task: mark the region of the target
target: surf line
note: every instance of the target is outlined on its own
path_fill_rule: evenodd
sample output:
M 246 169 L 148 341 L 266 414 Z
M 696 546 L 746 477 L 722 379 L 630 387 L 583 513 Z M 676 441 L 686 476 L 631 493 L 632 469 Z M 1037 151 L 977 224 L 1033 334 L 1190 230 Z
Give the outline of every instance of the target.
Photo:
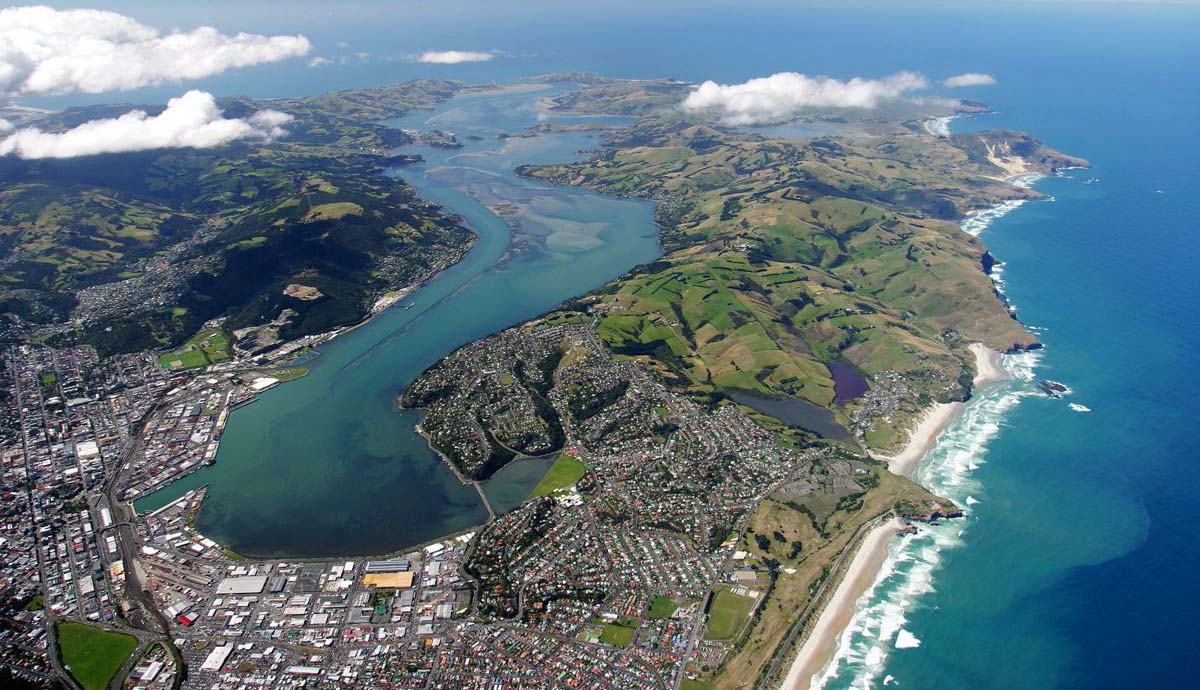
M 930 405 L 914 430 L 905 448 L 895 456 L 878 458 L 887 461 L 891 471 L 907 476 L 939 496 L 952 500 L 964 509 L 964 519 L 902 532 L 897 524 L 882 521 L 861 537 L 851 564 L 809 629 L 782 682 L 783 690 L 808 690 L 824 687 L 835 678 L 855 688 L 872 687 L 893 650 L 920 647 L 920 639 L 904 627 L 907 617 L 922 595 L 931 592 L 933 576 L 943 550 L 959 545 L 971 519 L 971 508 L 984 493 L 971 474 L 985 459 L 988 444 L 998 432 L 1000 419 L 1024 397 L 1036 394 L 1034 373 L 1042 354 L 1036 351 L 1004 356 L 977 343 L 971 346 L 976 372 L 971 400 L 966 403 L 945 403 Z M 1021 207 L 1025 201 L 1012 199 L 969 215 L 960 224 L 964 231 L 976 237 L 998 219 Z M 1030 175 L 1009 181 L 1025 188 L 1043 176 Z M 992 275 L 999 291 L 1004 285 L 998 271 Z M 884 679 L 884 685 L 893 683 L 891 676 Z

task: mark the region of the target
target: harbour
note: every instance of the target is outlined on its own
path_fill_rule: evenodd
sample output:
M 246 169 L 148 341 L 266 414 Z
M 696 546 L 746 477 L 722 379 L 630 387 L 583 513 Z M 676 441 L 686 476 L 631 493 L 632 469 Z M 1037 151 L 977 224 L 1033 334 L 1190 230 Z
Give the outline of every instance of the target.
M 477 235 L 475 246 L 462 260 L 369 321 L 320 346 L 307 376 L 264 392 L 230 416 L 214 463 L 137 502 L 139 513 L 156 509 L 205 484 L 209 490 L 195 523 L 203 533 L 243 555 L 307 557 L 386 554 L 485 522 L 490 513 L 474 486 L 462 483 L 414 430 L 419 414 L 397 411 L 393 401 L 406 384 L 436 360 L 466 342 L 516 324 L 598 286 L 659 253 L 650 203 L 611 198 L 584 190 L 551 187 L 515 176 L 511 170 L 522 164 L 572 160 L 596 145 L 596 133 L 576 132 L 501 139 L 547 117 L 536 104 L 546 91 L 504 91 L 456 98 L 431 111 L 415 111 L 389 125 L 407 129 L 451 129 L 463 145 L 459 148 L 419 145 L 400 150 L 420 154 L 425 162 L 389 171 L 416 187 L 421 196 L 461 216 Z M 550 464 L 526 459 L 480 485 L 479 490 L 500 513 L 519 504 Z M 503 219 L 491 210 L 502 203 L 507 210 Z

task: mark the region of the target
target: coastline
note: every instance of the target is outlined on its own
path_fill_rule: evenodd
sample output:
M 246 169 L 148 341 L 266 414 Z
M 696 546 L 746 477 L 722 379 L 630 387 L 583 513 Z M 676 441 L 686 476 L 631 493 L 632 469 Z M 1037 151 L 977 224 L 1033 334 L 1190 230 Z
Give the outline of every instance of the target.
M 1001 353 L 986 346 L 981 343 L 974 343 L 969 346 L 970 351 L 974 354 L 976 374 L 973 380 L 973 387 L 977 388 L 984 384 L 1007 379 L 1011 376 L 1001 365 Z
M 369 324 L 378 316 L 414 294 L 447 270 L 461 263 L 475 247 L 479 238 L 477 231 L 464 222 L 462 226 L 472 233 L 470 239 L 456 258 L 443 266 L 434 268 L 418 280 L 386 292 L 374 298 L 366 314 L 358 321 L 310 336 L 313 340 L 305 345 L 314 348 L 327 343 L 345 334 Z M 303 339 L 297 339 L 289 343 L 298 342 Z
M 810 690 L 813 680 L 836 654 L 837 640 L 851 621 L 857 602 L 876 580 L 885 560 L 889 541 L 903 524 L 899 519 L 893 519 L 871 529 L 862 539 L 847 570 L 840 578 L 829 600 L 818 612 L 816 621 L 793 660 L 782 684 L 783 690 Z M 886 460 L 890 472 L 912 479 L 916 468 L 934 447 L 940 434 L 962 412 L 965 402 L 935 403 L 926 409 L 903 450 L 892 456 L 874 456 L 879 460 Z M 1009 378 L 1010 374 L 1001 366 L 1000 353 L 980 343 L 973 343 L 968 348 L 974 357 L 975 374 L 972 388 Z
M 961 117 L 962 113 L 955 113 L 951 115 L 927 118 L 922 123 L 923 128 L 929 135 L 940 138 L 947 138 L 951 135 L 950 122 Z
M 890 541 L 904 525 L 898 517 L 891 519 L 871 529 L 864 535 L 845 572 L 827 603 L 819 612 L 816 622 L 802 644 L 790 666 L 782 684 L 783 690 L 810 690 L 813 681 L 836 652 L 838 638 L 850 622 L 856 603 L 873 584 L 886 558 Z
M 289 347 L 296 349 L 283 354 L 280 360 L 293 355 L 300 347 L 315 349 L 326 345 L 346 334 L 369 325 L 386 312 L 399 308 L 411 308 L 409 301 L 420 294 L 422 289 L 439 278 L 445 272 L 462 264 L 479 247 L 481 234 L 472 221 L 448 206 L 428 199 L 423 191 L 414 187 L 420 200 L 437 207 L 438 211 L 468 231 L 467 239 L 445 264 L 434 265 L 426 274 L 409 283 L 378 292 L 372 296 L 365 313 L 357 321 L 281 343 L 272 354 Z M 486 512 L 485 520 L 468 528 L 474 530 L 494 520 L 497 514 L 484 489 L 488 479 L 480 480 L 469 478 L 442 452 L 436 448 L 417 421 L 413 430 L 444 467 L 448 467 L 462 486 L 472 488 L 478 496 L 479 504 Z M 501 94 L 549 91 L 553 86 L 542 84 L 517 84 L 513 85 L 491 85 L 461 90 L 448 100 Z M 124 503 L 133 512 L 135 502 L 164 490 L 204 466 L 198 466 L 187 472 L 174 477 L 154 490 Z M 408 408 L 398 404 L 399 410 L 424 415 L 422 408 Z M 510 259 L 512 251 L 510 247 L 495 263 L 502 264 Z M 415 311 L 418 316 L 434 305 L 422 305 Z M 505 218 L 493 208 L 489 208 L 490 214 Z M 242 404 L 248 404 L 259 399 L 256 395 Z M 194 372 L 201 375 L 211 369 L 202 369 Z M 511 223 L 507 223 L 510 236 L 513 231 Z M 433 108 L 413 108 L 413 110 L 430 110 Z
M 830 600 L 820 611 L 812 632 L 793 661 L 782 685 L 785 690 L 811 690 L 813 681 L 824 667 L 838 658 L 837 640 L 852 621 L 857 603 L 879 577 L 886 559 L 886 543 L 895 532 L 875 528 L 865 537 L 850 569 L 838 583 Z M 869 453 L 875 459 L 887 462 L 889 471 L 912 479 L 919 464 L 935 447 L 938 436 L 960 414 L 965 402 L 935 403 L 926 409 L 912 432 L 904 449 L 890 457 Z M 985 384 L 1005 380 L 1014 376 L 1001 365 L 1001 353 L 981 343 L 972 343 L 968 347 L 974 358 L 975 375 L 972 380 L 972 393 Z M 1012 199 L 990 207 L 970 212 L 960 223 L 961 230 L 976 237 L 994 221 L 1024 204 L 1027 199 Z M 1000 179 L 1016 187 L 1031 188 L 1032 184 L 1047 175 L 1032 170 L 1005 175 Z M 883 554 L 874 560 L 868 557 L 871 551 L 869 547 L 882 550 Z M 929 133 L 936 135 L 927 122 L 923 124 Z
M 934 403 L 925 410 L 909 437 L 907 444 L 900 452 L 892 456 L 874 455 L 875 459 L 887 462 L 888 468 L 892 473 L 911 479 L 918 464 L 933 447 L 939 435 L 955 418 L 964 406 L 963 401 L 949 403 Z M 975 375 L 972 382 L 974 389 L 988 383 L 1006 379 L 1009 375 L 1000 364 L 1000 353 L 980 343 L 972 343 L 968 348 L 974 356 Z
M 962 401 L 949 403 L 935 403 L 927 408 L 911 433 L 905 448 L 893 456 L 876 456 L 876 459 L 886 461 L 888 468 L 892 473 L 911 479 L 916 467 L 934 445 L 939 434 L 957 415 L 963 405 Z
M 327 344 L 339 337 L 369 324 L 386 311 L 393 308 L 439 276 L 445 271 L 461 263 L 476 246 L 480 235 L 466 223 L 462 225 L 472 233 L 469 241 L 453 261 L 443 266 L 434 268 L 418 280 L 376 297 L 365 315 L 356 322 L 285 342 L 279 349 L 284 350 L 290 346 L 300 346 L 316 350 L 319 346 Z M 117 500 L 130 514 L 137 515 L 136 502 L 166 489 L 177 482 L 216 462 L 215 458 L 221 442 L 221 435 L 232 412 L 258 400 L 263 391 L 259 391 L 237 405 L 230 405 L 228 396 L 225 402 L 227 408 L 219 419 L 220 425 L 214 438 L 216 445 L 213 450 L 211 462 L 198 464 L 149 491 L 128 500 Z M 290 366 L 283 363 L 301 348 L 296 347 L 285 352 L 266 366 Z M 456 475 L 465 486 L 474 483 L 461 476 L 447 458 L 438 453 L 444 462 L 454 470 Z M 213 365 L 194 371 L 196 376 L 214 373 Z M 491 507 L 480 489 L 476 487 L 487 510 L 492 514 Z M 208 484 L 197 505 L 198 511 L 206 497 Z M 272 388 L 304 377 L 300 376 L 292 379 L 282 380 Z M 227 546 L 222 545 L 223 549 L 233 553 Z M 239 558 L 246 559 L 245 555 L 237 554 Z

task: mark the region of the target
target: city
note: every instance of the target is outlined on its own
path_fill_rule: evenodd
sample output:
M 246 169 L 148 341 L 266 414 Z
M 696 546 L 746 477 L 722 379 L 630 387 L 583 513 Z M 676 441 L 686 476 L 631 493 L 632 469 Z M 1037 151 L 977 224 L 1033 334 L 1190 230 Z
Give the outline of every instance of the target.
M 804 482 L 828 448 L 789 450 L 731 404 L 708 409 L 668 389 L 634 360 L 616 360 L 598 339 L 591 316 L 563 312 L 501 333 L 458 352 L 413 384 L 410 397 L 431 389 L 453 405 L 430 408 L 424 428 L 462 429 L 463 441 L 435 435 L 435 448 L 472 448 L 483 439 L 534 438 L 550 416 L 561 430 L 557 448 L 539 447 L 585 469 L 581 475 L 472 531 L 384 558 L 324 562 L 244 559 L 192 528 L 206 491 L 202 488 L 145 515 L 133 515 L 131 502 L 211 462 L 229 412 L 275 384 L 288 369 L 254 369 L 235 359 L 199 370 L 171 371 L 150 354 L 123 356 L 102 364 L 89 348 L 11 347 L 5 354 L 4 483 L 20 490 L 4 493 L 3 574 L 11 600 L 26 604 L 14 617 L 5 664 L 21 677 L 47 680 L 55 657 L 49 651 L 55 621 L 81 620 L 138 636 L 128 687 L 171 687 L 172 675 L 187 667 L 187 687 L 538 687 L 669 688 L 702 667 L 719 666 L 730 644 L 705 633 L 711 594 L 753 609 L 777 573 L 751 554 L 750 539 L 739 540 L 749 511 L 781 484 Z M 492 419 L 487 436 L 462 424 L 435 425 L 441 413 Z M 520 363 L 550 357 L 539 379 L 529 380 Z M 476 387 L 532 387 L 523 394 L 480 395 Z M 548 406 L 530 405 L 531 395 L 545 396 Z
M 373 6 L 350 12 L 304 3 L 254 18 L 239 8 L 162 7 L 177 28 L 157 28 L 115 11 L 0 8 L 0 587 L 0 686 L 23 690 L 515 690 L 767 690 L 922 685 L 930 668 L 948 667 L 942 686 L 965 686 L 945 651 L 973 641 L 938 628 L 945 614 L 981 639 L 970 598 L 938 581 L 991 583 L 988 605 L 1038 579 L 1037 564 L 1061 559 L 1055 583 L 1093 553 L 1053 545 L 1053 532 L 1011 510 L 1002 464 L 982 461 L 1019 404 L 1030 426 L 1090 412 L 1083 374 L 1038 380 L 1054 330 L 1026 325 L 1004 292 L 1007 269 L 978 234 L 1023 204 L 1046 210 L 1060 196 L 1104 194 L 1095 177 L 1071 187 L 1088 160 L 1057 151 L 1009 121 L 977 91 L 998 79 L 954 65 L 893 65 L 895 50 L 870 73 L 840 77 L 791 71 L 792 49 L 763 65 L 735 64 L 733 48 L 674 62 L 598 24 L 596 54 L 629 53 L 637 64 L 609 64 L 554 45 L 466 50 L 424 50 L 446 27 L 471 26 L 470 14 L 410 23 Z M 1019 242 L 1011 256 L 1054 274 Z M 695 51 L 667 33 L 647 41 Z M 1031 545 L 1044 548 L 1038 561 L 1012 555 Z M 1036 495 L 1070 497 L 1069 481 Z

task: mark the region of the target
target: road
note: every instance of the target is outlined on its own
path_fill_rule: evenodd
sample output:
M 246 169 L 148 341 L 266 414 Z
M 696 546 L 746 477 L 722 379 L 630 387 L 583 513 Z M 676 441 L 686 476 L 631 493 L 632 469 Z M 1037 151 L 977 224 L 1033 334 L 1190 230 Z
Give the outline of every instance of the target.
M 766 690 L 775 686 L 779 665 L 791 656 L 789 653 L 800 634 L 805 630 L 810 619 L 814 612 L 818 612 L 817 606 L 823 602 L 828 588 L 840 585 L 841 578 L 840 574 L 844 560 L 853 554 L 862 537 L 873 528 L 894 517 L 894 512 L 889 510 L 864 523 L 857 529 L 830 569 L 830 576 L 826 577 L 801 614 L 790 628 L 787 635 L 776 650 L 766 671 L 761 675 L 757 686 L 758 690 Z

